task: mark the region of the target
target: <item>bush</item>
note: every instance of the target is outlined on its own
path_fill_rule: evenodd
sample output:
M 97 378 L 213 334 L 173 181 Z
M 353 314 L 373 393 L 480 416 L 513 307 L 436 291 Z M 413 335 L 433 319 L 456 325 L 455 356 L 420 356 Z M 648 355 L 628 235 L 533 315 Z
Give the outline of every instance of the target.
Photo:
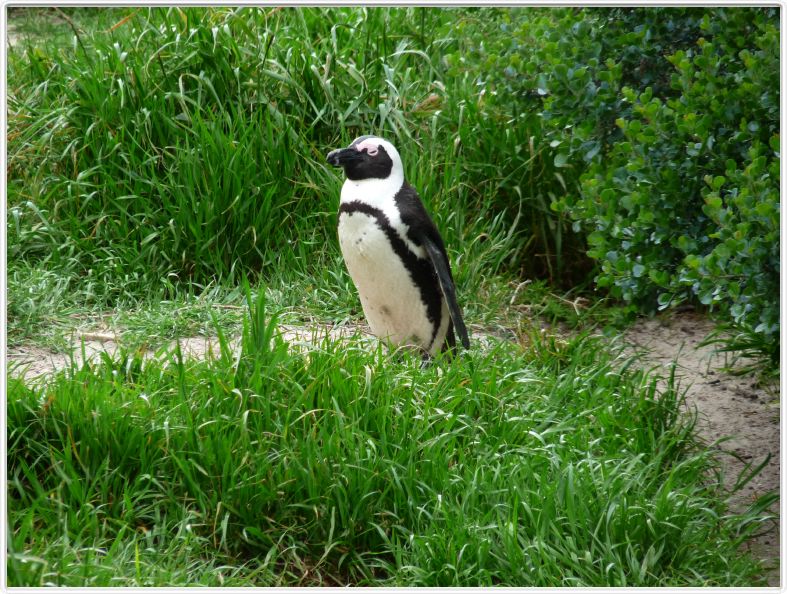
M 687 299 L 696 300 L 718 313 L 720 319 L 759 344 L 759 350 L 775 358 L 778 352 L 779 188 L 779 112 L 778 11 L 771 9 L 605 9 L 534 11 L 525 19 L 516 11 L 500 26 L 512 28 L 512 39 L 490 56 L 490 81 L 498 104 L 512 111 L 528 104 L 540 108 L 546 139 L 568 190 L 552 201 L 552 208 L 575 219 L 574 230 L 587 233 L 588 254 L 598 262 L 597 284 L 630 304 L 632 310 L 653 311 Z
M 621 96 L 632 106 L 631 114 L 616 121 L 625 138 L 616 142 L 604 160 L 593 164 L 581 178 L 582 197 L 568 207 L 589 232 L 590 255 L 602 264 L 597 284 L 609 288 L 612 294 L 651 310 L 694 297 L 743 332 L 760 336 L 763 351 L 775 359 L 778 352 L 779 186 L 778 29 L 769 11 L 715 10 L 703 15 L 696 47 L 666 57 L 675 70 L 670 83 L 677 96 L 662 101 L 649 89 L 640 92 L 625 86 Z
M 671 67 L 662 54 L 690 46 L 692 26 L 695 30 L 704 12 L 698 9 L 664 11 L 617 9 L 485 9 L 478 12 L 478 19 L 457 22 L 456 30 L 467 43 L 458 53 L 445 55 L 451 74 L 463 73 L 473 78 L 479 90 L 478 107 L 484 117 L 473 119 L 472 137 L 482 139 L 488 148 L 486 160 L 497 165 L 501 182 L 496 189 L 496 200 L 515 209 L 519 193 L 527 195 L 527 203 L 543 207 L 527 213 L 534 224 L 531 239 L 545 266 L 524 270 L 530 276 L 542 275 L 563 286 L 583 285 L 592 269 L 585 254 L 587 247 L 580 227 L 571 225 L 570 211 L 564 205 L 577 194 L 580 176 L 589 164 L 601 160 L 622 136 L 614 121 L 632 110 L 620 93 L 621 86 L 628 83 L 641 90 L 652 84 L 663 97 L 676 95 L 669 85 Z

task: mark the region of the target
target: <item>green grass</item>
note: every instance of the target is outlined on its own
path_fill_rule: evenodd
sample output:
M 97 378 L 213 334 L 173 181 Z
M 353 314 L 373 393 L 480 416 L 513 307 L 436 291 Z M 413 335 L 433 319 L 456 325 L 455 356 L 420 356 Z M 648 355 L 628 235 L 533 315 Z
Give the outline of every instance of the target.
M 112 8 L 99 10 L 93 9 L 55 8 L 10 8 L 8 15 L 8 20 L 16 37 L 23 47 L 27 46 L 34 47 L 43 45 L 49 49 L 71 46 L 78 42 L 74 40 L 75 32 L 85 37 L 95 31 L 107 31 L 127 16 L 130 10 Z
M 565 586 L 748 585 L 758 582 L 759 566 L 736 548 L 757 528 L 761 505 L 739 516 L 730 513 L 721 490 L 718 459 L 692 438 L 693 419 L 680 414 L 681 395 L 673 382 L 660 394 L 655 378 L 617 359 L 586 334 L 562 340 L 547 335 L 525 348 L 504 341 L 422 369 L 417 355 L 369 350 L 353 340 L 342 344 L 321 338 L 305 352 L 290 349 L 277 335 L 276 317 L 267 313 L 262 292 L 245 317 L 241 351 L 233 354 L 225 338 L 215 359 L 184 361 L 176 349 L 150 361 L 130 352 L 60 373 L 45 383 L 28 386 L 11 378 L 8 403 L 10 557 L 8 566 L 10 585 L 304 585 L 512 585 Z
M 371 130 L 390 137 L 405 156 L 408 178 L 419 189 L 443 233 L 457 266 L 459 275 L 472 293 L 487 277 L 524 267 L 557 279 L 563 225 L 547 224 L 549 189 L 557 182 L 541 161 L 537 117 L 516 125 L 496 120 L 478 105 L 478 81 L 450 73 L 440 57 L 465 43 L 453 30 L 457 18 L 475 18 L 471 12 L 430 9 L 188 9 L 71 12 L 72 18 L 102 22 L 77 36 L 46 33 L 41 44 L 20 44 L 9 53 L 9 259 L 93 283 L 106 305 L 145 297 L 169 299 L 210 284 L 233 284 L 245 274 L 274 284 L 282 268 L 312 275 L 313 262 L 337 254 L 335 205 L 342 180 L 323 159 L 327 151 Z M 528 158 L 510 159 L 510 146 Z

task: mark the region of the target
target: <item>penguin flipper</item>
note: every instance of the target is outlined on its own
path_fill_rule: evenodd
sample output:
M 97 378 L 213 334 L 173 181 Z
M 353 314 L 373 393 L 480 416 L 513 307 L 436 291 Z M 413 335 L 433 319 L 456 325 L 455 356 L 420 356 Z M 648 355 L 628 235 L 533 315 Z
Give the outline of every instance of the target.
M 442 292 L 446 300 L 454 327 L 459 338 L 464 348 L 469 349 L 470 345 L 467 330 L 462 317 L 456 298 L 455 286 L 453 282 L 447 258 L 443 251 L 429 236 L 423 236 L 421 240 L 436 272 Z

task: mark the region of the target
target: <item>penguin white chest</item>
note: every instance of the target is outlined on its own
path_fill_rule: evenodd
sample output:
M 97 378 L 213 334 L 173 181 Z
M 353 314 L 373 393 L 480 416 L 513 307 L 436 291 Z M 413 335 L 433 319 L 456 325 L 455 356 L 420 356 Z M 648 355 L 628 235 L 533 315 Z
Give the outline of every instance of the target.
M 405 344 L 418 346 L 428 350 L 432 342 L 432 327 L 420 291 L 401 258 L 396 252 L 386 232 L 380 225 L 376 217 L 364 212 L 340 213 L 338 229 L 340 247 L 350 275 L 358 291 L 365 316 L 374 334 L 397 345 Z M 395 229 L 388 232 L 396 233 Z

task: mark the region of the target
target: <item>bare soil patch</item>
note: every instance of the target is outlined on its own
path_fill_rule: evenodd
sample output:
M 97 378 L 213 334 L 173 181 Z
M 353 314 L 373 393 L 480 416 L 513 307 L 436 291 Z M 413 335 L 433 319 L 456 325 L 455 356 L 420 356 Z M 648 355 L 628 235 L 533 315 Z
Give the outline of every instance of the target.
M 9 369 L 11 374 L 29 379 L 45 377 L 69 366 L 73 360 L 80 366 L 84 360 L 94 361 L 103 353 L 114 356 L 123 340 L 122 335 L 105 328 L 92 331 L 83 330 L 72 335 L 68 352 L 56 352 L 30 344 L 9 347 L 6 355 Z M 299 325 L 278 323 L 277 327 L 279 336 L 292 347 L 308 349 L 319 345 L 325 338 L 334 341 L 355 336 L 372 346 L 376 344 L 377 340 L 366 325 L 349 323 L 340 325 L 323 324 Z M 197 336 L 179 338 L 167 344 L 144 346 L 145 356 L 152 357 L 158 352 L 172 351 L 178 343 L 185 358 L 204 359 L 210 355 L 216 356 L 220 354 L 219 339 L 215 337 Z M 502 339 L 501 332 L 473 331 L 469 329 L 473 344 L 485 348 L 493 339 Z M 230 337 L 230 349 L 235 352 L 240 344 L 240 337 Z

